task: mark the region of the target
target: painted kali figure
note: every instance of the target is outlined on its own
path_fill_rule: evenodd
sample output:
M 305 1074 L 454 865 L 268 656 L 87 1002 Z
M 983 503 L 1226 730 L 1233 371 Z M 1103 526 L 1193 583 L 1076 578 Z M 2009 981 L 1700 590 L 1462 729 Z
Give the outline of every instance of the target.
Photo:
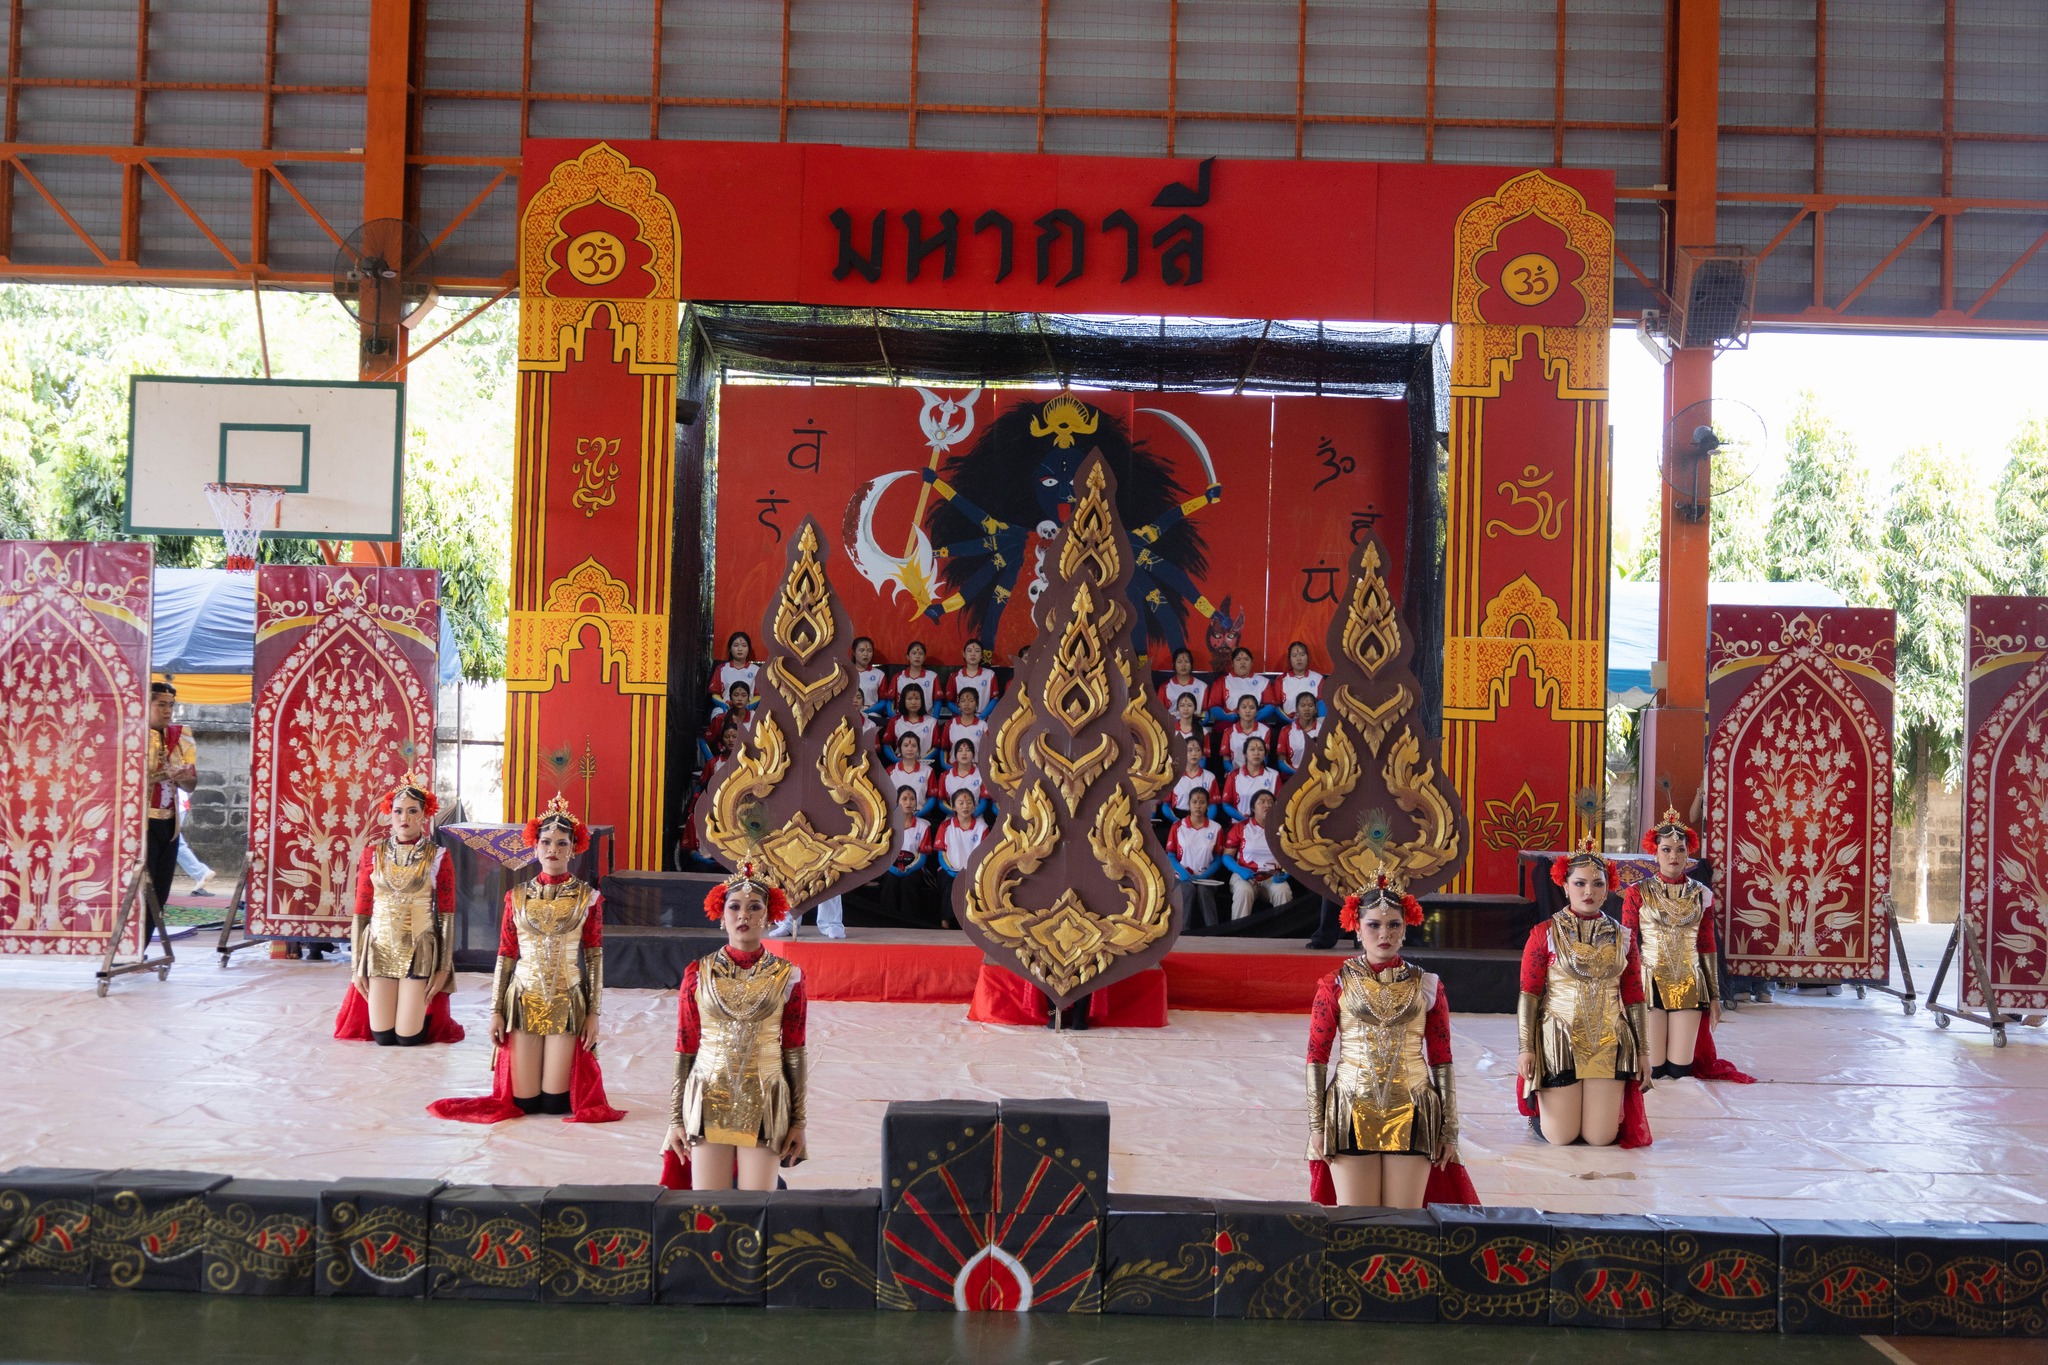
M 1567 892 L 1568 905 L 1532 929 L 1521 967 L 1518 1030 L 1518 1073 L 1524 1088 L 1523 1111 L 1529 1113 L 1528 1096 L 1534 1094 L 1534 1130 L 1546 1141 L 1563 1146 L 1579 1139 L 1592 1146 L 1641 1146 L 1649 1140 L 1639 1092 L 1650 1087 L 1643 980 L 1636 934 L 1603 912 L 1604 903 L 1615 880 L 1610 865 L 1591 846 L 1590 836 L 1578 851 L 1553 863 L 1552 874 Z
M 1365 951 L 1322 979 L 1314 1001 L 1307 1059 L 1310 1161 L 1327 1162 L 1337 1204 L 1419 1209 L 1429 1191 L 1434 1167 L 1441 1173 L 1457 1167 L 1458 1119 L 1452 1064 L 1448 996 L 1438 977 L 1401 960 L 1406 928 L 1423 921 L 1421 904 L 1384 883 L 1344 902 L 1342 927 L 1357 934 Z
M 439 1039 L 429 1036 L 429 1007 L 453 987 L 454 873 L 449 857 L 429 838 L 429 825 L 439 805 L 429 786 L 408 773 L 379 805 L 389 827 L 388 836 L 368 844 L 359 863 L 351 942 L 353 988 L 366 1001 L 369 1033 L 379 1045 L 415 1046 Z
M 761 940 L 772 924 L 788 915 L 788 899 L 750 862 L 706 896 L 706 914 L 727 932 L 728 945 L 686 967 L 679 992 L 677 1060 L 665 1150 L 687 1164 L 694 1189 L 772 1190 L 780 1167 L 803 1160 L 807 1085 L 805 1039 L 806 1002 L 800 970 L 791 961 L 765 952 Z

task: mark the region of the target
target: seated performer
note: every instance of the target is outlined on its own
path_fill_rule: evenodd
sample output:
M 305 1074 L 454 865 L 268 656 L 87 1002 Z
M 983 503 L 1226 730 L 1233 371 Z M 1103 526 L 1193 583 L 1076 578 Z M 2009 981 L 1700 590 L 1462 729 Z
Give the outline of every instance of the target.
M 928 849 L 935 857 L 940 885 L 939 928 L 958 927 L 952 912 L 952 884 L 986 836 L 988 826 L 974 814 L 974 801 L 970 792 L 963 789 L 953 792 L 950 801 L 952 815 L 930 832 Z
M 1249 916 L 1255 900 L 1261 895 L 1274 907 L 1285 905 L 1293 896 L 1291 881 L 1280 869 L 1263 827 L 1263 822 L 1274 800 L 1271 790 L 1262 790 L 1253 798 L 1248 818 L 1233 824 L 1224 840 L 1224 863 L 1231 873 L 1232 920 Z
M 1310 667 L 1310 655 L 1307 645 L 1301 641 L 1293 641 L 1287 648 L 1287 670 L 1268 685 L 1262 699 L 1268 720 L 1279 723 L 1297 714 L 1297 698 L 1305 693 L 1319 701 L 1324 676 Z
M 1699 836 L 1682 821 L 1675 808 L 1667 808 L 1662 821 L 1642 837 L 1642 847 L 1658 861 L 1655 876 L 1630 886 L 1623 894 L 1621 924 L 1638 937 L 1645 996 L 1649 1062 L 1652 1077 L 1752 1080 L 1732 1066 L 1719 1060 L 1712 1047 L 1712 1026 L 1721 1019 L 1713 890 L 1687 875 L 1688 862 L 1698 852 Z
M 932 754 L 937 746 L 939 721 L 927 710 L 924 688 L 912 682 L 898 690 L 895 699 L 896 715 L 881 728 L 882 750 L 885 757 L 891 757 L 905 735 L 915 735 L 918 741 L 918 752 L 922 755 Z
M 602 907 L 598 890 L 570 873 L 571 860 L 589 847 L 590 833 L 558 793 L 541 816 L 526 823 L 523 843 L 535 850 L 540 873 L 506 894 L 492 991 L 491 1038 L 498 1049 L 494 1093 L 487 1098 L 439 1100 L 427 1107 L 436 1117 L 489 1124 L 536 1113 L 565 1115 L 571 1122 L 613 1122 L 625 1114 L 607 1103 L 596 1053 L 603 980 Z
M 1250 696 L 1256 705 L 1261 699 L 1268 681 L 1256 672 L 1254 656 L 1249 648 L 1240 646 L 1232 651 L 1229 673 L 1215 679 L 1209 687 L 1205 700 L 1207 719 L 1211 725 L 1225 724 L 1236 714 L 1239 697 Z
M 897 760 L 883 770 L 889 781 L 896 789 L 913 791 L 915 795 L 914 809 L 921 813 L 928 813 L 927 807 L 937 799 L 934 789 L 934 772 L 924 758 L 921 744 L 915 731 L 902 736 L 897 751 Z
M 1278 773 L 1265 766 L 1266 746 L 1263 740 L 1253 736 L 1244 744 L 1242 765 L 1230 773 L 1223 785 L 1219 799 L 1226 817 L 1235 823 L 1244 819 L 1257 795 L 1276 796 L 1280 781 Z
M 952 672 L 943 685 L 942 698 L 950 708 L 957 711 L 962 690 L 973 690 L 980 705 L 992 707 L 1001 692 L 995 672 L 984 664 L 986 650 L 980 641 L 971 639 L 962 646 L 963 665 Z
M 896 791 L 896 804 L 902 828 L 899 838 L 899 850 L 889 870 L 889 875 L 903 877 L 923 869 L 926 863 L 931 830 L 930 821 L 919 814 L 919 803 L 913 789 L 907 786 L 899 786 Z
M 729 686 L 724 697 L 713 703 L 710 722 L 704 735 L 708 743 L 727 722 L 741 726 L 750 723 L 753 717 L 754 701 L 750 685 L 745 680 L 735 680 Z
M 428 785 L 409 774 L 378 805 L 388 822 L 389 835 L 365 846 L 358 868 L 351 947 L 352 987 L 366 1001 L 370 1036 L 381 1046 L 415 1046 L 430 1043 L 427 1015 L 433 999 L 452 989 L 455 882 L 452 860 L 429 838 L 429 822 L 439 805 Z
M 871 638 L 863 635 L 856 638 L 851 647 L 856 685 L 859 689 L 862 709 L 869 711 L 883 710 L 882 691 L 886 684 L 886 673 L 875 661 L 875 648 Z
M 1226 773 L 1243 765 L 1245 744 L 1254 739 L 1262 742 L 1270 754 L 1272 735 L 1271 727 L 1257 719 L 1258 706 L 1255 700 L 1247 696 L 1238 698 L 1234 721 L 1218 736 L 1216 757 Z
M 1274 745 L 1274 753 L 1279 770 L 1291 777 L 1306 760 L 1311 745 L 1320 735 L 1322 724 L 1314 697 L 1305 692 L 1297 696 L 1293 720 L 1281 732 Z
M 980 714 L 981 695 L 974 686 L 960 688 L 954 699 L 956 717 L 944 723 L 945 752 L 951 752 L 952 747 L 962 740 L 970 741 L 978 754 L 986 749 L 989 724 Z
M 1202 746 L 1198 740 L 1187 744 L 1184 750 L 1183 769 L 1170 793 L 1169 804 L 1175 816 L 1184 816 L 1190 813 L 1190 793 L 1199 790 L 1211 801 L 1216 799 L 1217 779 L 1206 765 Z
M 785 895 L 749 862 L 705 897 L 706 916 L 725 928 L 727 945 L 685 967 L 679 992 L 677 1057 L 665 1151 L 688 1163 L 694 1189 L 773 1190 L 780 1167 L 803 1160 L 806 1113 L 805 994 L 800 970 L 790 961 L 768 953 L 762 945 L 764 931 L 789 912 Z
M 1531 930 L 1521 966 L 1517 1067 L 1533 1132 L 1549 1143 L 1639 1146 L 1649 1141 L 1639 1093 L 1650 1088 L 1642 972 L 1635 933 L 1602 912 L 1614 875 L 1588 836 L 1578 851 L 1553 863 L 1552 876 L 1567 892 L 1568 905 Z
M 884 682 L 881 699 L 890 703 L 895 712 L 902 713 L 903 703 L 900 695 L 905 688 L 915 686 L 919 691 L 927 714 L 936 695 L 940 680 L 932 670 L 926 667 L 927 649 L 921 641 L 913 641 L 905 650 L 906 664 Z
M 1174 703 L 1171 723 L 1168 731 L 1170 743 L 1176 752 L 1189 743 L 1206 743 L 1206 735 L 1201 722 L 1199 704 L 1194 697 L 1186 693 L 1181 693 Z
M 1186 907 L 1188 922 L 1207 926 L 1219 922 L 1217 893 L 1223 869 L 1222 842 L 1226 828 L 1208 816 L 1209 794 L 1201 786 L 1189 790 L 1187 815 L 1173 824 L 1164 843 L 1170 862 L 1187 891 Z
M 1308 1050 L 1309 1160 L 1328 1162 L 1337 1205 L 1421 1209 L 1433 1166 L 1442 1170 L 1456 1162 L 1458 1129 L 1447 994 L 1438 977 L 1401 960 L 1406 927 L 1422 923 L 1422 906 L 1383 878 L 1363 896 L 1348 897 L 1342 907 L 1341 926 L 1357 935 L 1365 950 L 1320 980 L 1314 1000 Z
M 744 682 L 751 692 L 757 685 L 760 663 L 752 658 L 751 638 L 746 631 L 735 631 L 728 637 L 727 658 L 714 669 L 709 690 L 714 699 L 726 698 L 733 683 Z
M 1174 651 L 1172 659 L 1173 670 L 1171 676 L 1158 687 L 1158 695 L 1162 706 L 1171 714 L 1176 714 L 1182 697 L 1192 698 L 1198 713 L 1207 696 L 1209 683 L 1194 673 L 1194 660 L 1192 652 L 1184 647 Z
M 976 766 L 976 751 L 973 741 L 963 738 L 952 744 L 952 765 L 938 774 L 932 792 L 950 808 L 955 793 L 964 790 L 972 795 L 976 816 L 987 816 L 992 808 L 985 795 L 983 779 Z

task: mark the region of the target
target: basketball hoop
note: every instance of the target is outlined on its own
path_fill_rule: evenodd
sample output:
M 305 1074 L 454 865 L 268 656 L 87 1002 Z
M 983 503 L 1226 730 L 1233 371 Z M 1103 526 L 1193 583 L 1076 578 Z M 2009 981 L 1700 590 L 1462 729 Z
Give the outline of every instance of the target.
M 225 569 L 234 572 L 254 572 L 259 539 L 266 524 L 274 531 L 279 523 L 284 489 L 273 485 L 215 482 L 204 485 L 206 497 L 221 526 L 226 545 Z

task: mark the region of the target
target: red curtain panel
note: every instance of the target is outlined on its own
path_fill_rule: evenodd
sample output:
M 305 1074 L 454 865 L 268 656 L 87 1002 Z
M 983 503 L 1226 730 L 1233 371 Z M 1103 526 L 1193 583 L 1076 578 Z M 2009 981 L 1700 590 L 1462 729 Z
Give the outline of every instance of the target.
M 2048 1010 L 2048 598 L 1974 597 L 1969 603 L 1965 662 L 1967 751 L 1964 784 L 1963 914 L 1983 944 L 2000 1009 L 2030 1013 Z M 1968 1004 L 1982 1008 L 1985 990 L 1972 958 L 1964 956 L 1964 988 Z
M 408 768 L 431 779 L 436 708 L 439 623 L 436 571 L 342 566 L 265 566 L 258 569 L 251 784 L 248 925 L 253 934 L 306 937 L 346 936 L 353 907 L 355 873 L 363 848 L 381 832 L 377 803 Z
M 1733 973 L 1796 980 L 1887 979 L 1890 957 L 1882 910 L 1891 892 L 1895 613 L 1884 609 L 1727 607 L 1710 610 L 1706 850 L 1716 871 L 1728 968 Z
M 153 550 L 145 545 L 0 541 L 0 803 L 0 952 L 48 955 L 97 954 L 104 950 L 119 899 L 143 861 L 149 732 L 147 719 Z M 138 932 L 131 928 L 126 947 L 134 948 Z

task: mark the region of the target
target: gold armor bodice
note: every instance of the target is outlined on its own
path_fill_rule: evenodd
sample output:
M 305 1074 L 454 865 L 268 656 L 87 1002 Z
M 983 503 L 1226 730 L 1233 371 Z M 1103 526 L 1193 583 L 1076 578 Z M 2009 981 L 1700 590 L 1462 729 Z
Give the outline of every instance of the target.
M 361 947 L 367 955 L 367 976 L 383 978 L 426 978 L 452 964 L 451 924 L 442 924 L 435 905 L 436 845 L 424 837 L 408 846 L 385 839 L 373 843 L 370 876 L 373 906 Z
M 781 1025 L 783 1008 L 799 978 L 796 966 L 787 960 L 768 953 L 751 966 L 739 966 L 722 950 L 699 960 L 695 999 L 702 1033 L 699 1048 L 683 1087 L 682 1123 L 688 1133 L 707 1142 L 744 1147 L 778 1145 L 799 1117 L 792 1114 L 792 1093 L 785 1072 Z
M 1406 963 L 1375 971 L 1365 957 L 1356 957 L 1339 969 L 1338 1051 L 1325 1106 L 1325 1125 L 1331 1154 L 1347 1149 L 1362 1153 L 1433 1153 L 1437 1146 L 1444 1112 L 1426 1061 L 1424 1031 L 1429 1005 L 1424 972 Z
M 1669 1010 L 1699 1010 L 1712 999 L 1701 966 L 1698 930 L 1706 912 L 1705 886 L 1690 879 L 1674 885 L 1654 876 L 1637 884 L 1641 903 L 1639 922 L 1641 964 L 1645 990 L 1651 1005 Z
M 600 978 L 595 949 L 585 952 L 580 941 L 594 902 L 593 887 L 573 877 L 547 886 L 531 880 L 510 892 L 510 911 L 520 954 L 510 968 L 500 1007 L 509 1028 L 543 1036 L 580 1033 L 588 1013 L 596 1008 Z
M 1612 1079 L 1636 1070 L 1636 1039 L 1624 1015 L 1620 990 L 1627 957 L 1625 929 L 1605 913 L 1584 919 L 1565 908 L 1552 916 L 1547 928 L 1551 958 L 1540 1012 L 1544 1078 L 1571 1068 L 1579 1080 Z

